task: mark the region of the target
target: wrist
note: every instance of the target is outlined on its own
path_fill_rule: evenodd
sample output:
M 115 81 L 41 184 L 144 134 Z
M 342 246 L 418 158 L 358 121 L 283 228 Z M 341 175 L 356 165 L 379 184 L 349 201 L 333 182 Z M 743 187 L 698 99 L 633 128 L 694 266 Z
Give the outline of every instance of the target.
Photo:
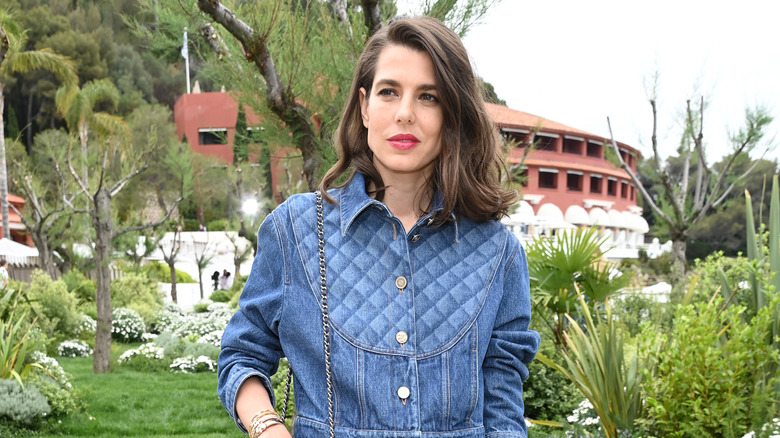
M 274 410 L 263 410 L 255 413 L 250 422 L 248 430 L 250 438 L 257 438 L 268 428 L 277 424 L 284 424 L 283 420 Z

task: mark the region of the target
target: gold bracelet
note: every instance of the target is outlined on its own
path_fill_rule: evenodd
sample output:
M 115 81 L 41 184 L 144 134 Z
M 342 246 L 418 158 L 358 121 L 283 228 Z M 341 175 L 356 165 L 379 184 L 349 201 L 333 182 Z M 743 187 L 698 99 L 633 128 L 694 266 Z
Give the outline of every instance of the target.
M 276 423 L 284 424 L 284 422 L 279 414 L 272 410 L 264 410 L 255 414 L 250 421 L 249 433 L 250 431 L 250 438 L 258 438 L 267 428 Z

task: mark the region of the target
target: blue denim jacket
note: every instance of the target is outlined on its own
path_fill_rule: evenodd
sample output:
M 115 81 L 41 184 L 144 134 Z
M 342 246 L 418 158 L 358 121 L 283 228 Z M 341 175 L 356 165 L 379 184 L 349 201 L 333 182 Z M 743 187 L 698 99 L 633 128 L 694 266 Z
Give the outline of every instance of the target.
M 325 224 L 336 436 L 353 438 L 428 437 L 444 438 L 491 437 L 526 437 L 521 386 L 539 344 L 539 335 L 529 329 L 530 313 L 529 281 L 524 250 L 514 235 L 498 222 L 476 223 L 465 218 L 437 227 L 429 226 L 433 211 L 420 219 L 408 233 L 385 205 L 366 195 L 363 175 L 358 174 L 343 188 L 330 191 L 339 204 L 325 203 Z M 240 428 L 245 430 L 234 410 L 238 388 L 249 376 L 258 376 L 274 398 L 269 377 L 276 371 L 279 358 L 286 355 L 293 369 L 297 416 L 294 427 L 296 437 L 328 436 L 328 410 L 321 315 L 315 195 L 310 193 L 292 196 L 265 219 L 258 233 L 258 252 L 235 314 L 224 332 L 219 360 L 219 392 L 221 400 Z

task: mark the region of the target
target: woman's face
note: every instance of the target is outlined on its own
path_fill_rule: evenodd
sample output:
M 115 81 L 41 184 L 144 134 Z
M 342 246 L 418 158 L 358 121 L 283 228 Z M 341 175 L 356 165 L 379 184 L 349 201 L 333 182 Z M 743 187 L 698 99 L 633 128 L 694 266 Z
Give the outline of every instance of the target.
M 380 53 L 371 90 L 371 94 L 367 96 L 365 88 L 360 88 L 360 100 L 363 123 L 368 131 L 368 144 L 374 156 L 374 164 L 387 185 L 394 180 L 429 176 L 433 168 L 432 164 L 441 151 L 441 139 L 443 116 L 438 94 L 433 64 L 429 54 L 398 45 L 389 45 Z

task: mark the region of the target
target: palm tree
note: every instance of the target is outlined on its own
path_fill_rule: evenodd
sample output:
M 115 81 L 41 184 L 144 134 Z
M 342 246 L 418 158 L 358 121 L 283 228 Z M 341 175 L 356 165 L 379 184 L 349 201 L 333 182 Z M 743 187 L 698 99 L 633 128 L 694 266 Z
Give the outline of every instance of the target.
M 123 119 L 108 113 L 94 111 L 97 104 L 103 102 L 107 102 L 115 108 L 118 104 L 120 97 L 119 92 L 115 85 L 108 79 L 92 80 L 81 88 L 75 85 L 62 87 L 58 90 L 55 98 L 58 111 L 64 117 L 70 132 L 77 133 L 81 144 L 82 160 L 82 183 L 85 187 L 89 187 L 88 178 L 88 169 L 87 144 L 90 130 L 105 135 L 127 129 Z
M 579 297 L 578 289 L 589 300 L 602 303 L 630 283 L 632 275 L 627 269 L 604 259 L 602 249 L 607 237 L 595 226 L 560 232 L 556 238 L 537 237 L 527 248 L 527 256 L 534 308 L 540 310 L 547 316 L 544 320 L 549 326 L 556 344 L 565 347 L 566 343 L 564 335 L 567 325 L 566 314 L 576 314 Z
M 69 58 L 55 53 L 48 49 L 26 51 L 24 49 L 26 38 L 25 32 L 19 29 L 12 11 L 3 8 L 0 12 L 0 203 L 2 214 L 3 237 L 10 238 L 9 221 L 7 172 L 6 167 L 5 138 L 3 118 L 4 100 L 4 88 L 6 76 L 15 73 L 24 73 L 39 69 L 47 70 L 53 72 L 63 84 L 71 86 L 78 82 L 75 66 Z

